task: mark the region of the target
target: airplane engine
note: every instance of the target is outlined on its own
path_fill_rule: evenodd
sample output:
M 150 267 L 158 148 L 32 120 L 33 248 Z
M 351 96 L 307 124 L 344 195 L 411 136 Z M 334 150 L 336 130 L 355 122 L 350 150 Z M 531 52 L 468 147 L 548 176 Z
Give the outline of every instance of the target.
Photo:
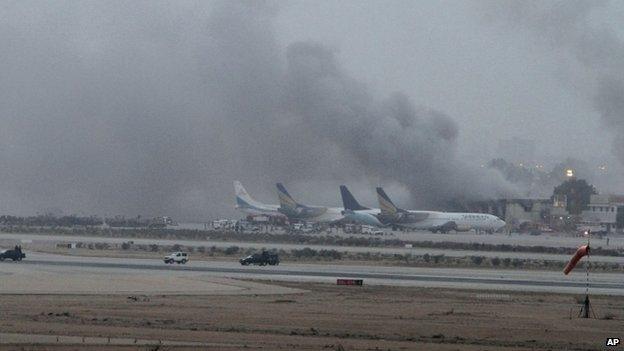
M 433 233 L 439 232 L 443 233 L 447 233 L 452 230 L 459 231 L 456 222 L 452 221 L 450 221 L 438 227 L 435 227 L 431 229 Z
M 472 228 L 472 227 L 468 225 L 464 225 L 462 226 L 456 226 L 454 229 L 458 232 L 466 232 L 471 230 Z
M 344 210 L 346 211 L 342 211 L 343 217 L 344 215 L 345 220 L 350 221 L 356 223 L 369 225 L 374 226 L 381 227 L 384 225 L 373 215 L 368 213 L 356 212 L 348 210 Z

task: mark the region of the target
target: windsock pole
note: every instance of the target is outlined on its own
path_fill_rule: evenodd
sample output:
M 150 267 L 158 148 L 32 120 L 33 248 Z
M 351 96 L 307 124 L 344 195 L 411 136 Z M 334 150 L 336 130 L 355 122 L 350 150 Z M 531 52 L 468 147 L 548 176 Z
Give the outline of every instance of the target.
M 588 250 L 587 254 L 586 273 L 586 296 L 588 296 L 589 292 L 589 276 L 590 256 L 590 251 Z M 591 230 L 587 230 L 587 243 L 588 249 L 590 246 Z
M 589 292 L 590 280 L 589 276 L 590 264 L 590 246 L 591 230 L 587 230 L 587 246 L 588 250 L 587 251 L 586 274 L 586 294 L 583 306 L 581 309 L 581 313 L 579 313 L 583 315 L 583 318 L 590 318 L 590 314 L 591 306 L 589 296 Z

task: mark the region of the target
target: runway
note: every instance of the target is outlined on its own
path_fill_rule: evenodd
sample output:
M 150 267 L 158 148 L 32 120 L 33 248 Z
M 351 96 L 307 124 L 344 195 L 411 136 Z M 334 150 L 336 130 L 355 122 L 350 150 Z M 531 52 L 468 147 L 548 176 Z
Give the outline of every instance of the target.
M 34 276 L 43 273 L 56 275 L 59 280 L 78 275 L 82 277 L 76 284 L 81 284 L 80 293 L 87 293 L 89 284 L 83 280 L 95 279 L 99 282 L 115 281 L 122 278 L 126 282 L 133 282 L 139 279 L 147 282 L 136 290 L 142 293 L 157 293 L 176 292 L 175 283 L 166 284 L 168 279 L 184 278 L 184 287 L 193 287 L 186 293 L 202 293 L 202 288 L 209 292 L 213 287 L 199 285 L 195 286 L 189 282 L 196 280 L 207 282 L 206 278 L 217 279 L 208 283 L 225 286 L 229 285 L 218 279 L 252 279 L 274 281 L 308 281 L 334 283 L 337 278 L 355 278 L 364 279 L 365 285 L 383 285 L 472 289 L 492 291 L 522 291 L 566 293 L 581 294 L 585 292 L 586 282 L 585 272 L 582 268 L 565 277 L 561 272 L 480 269 L 422 268 L 408 267 L 362 266 L 319 264 L 296 264 L 286 263 L 279 266 L 251 267 L 242 267 L 238 262 L 228 261 L 192 261 L 185 265 L 166 265 L 159 259 L 138 259 L 68 256 L 38 253 L 31 253 L 26 260 L 18 263 L 4 262 L 1 266 L 5 274 L 0 276 L 0 293 L 28 293 L 28 285 L 22 291 L 16 291 L 10 281 L 19 281 L 19 276 Z M 595 273 L 591 275 L 590 287 L 592 294 L 624 295 L 624 284 L 621 274 L 605 273 Z M 116 284 L 122 287 L 123 293 L 134 291 L 124 282 Z M 94 290 L 105 289 L 102 293 L 111 292 L 105 285 Z M 227 289 L 216 289 L 224 293 L 233 293 Z M 65 284 L 64 288 L 72 289 Z

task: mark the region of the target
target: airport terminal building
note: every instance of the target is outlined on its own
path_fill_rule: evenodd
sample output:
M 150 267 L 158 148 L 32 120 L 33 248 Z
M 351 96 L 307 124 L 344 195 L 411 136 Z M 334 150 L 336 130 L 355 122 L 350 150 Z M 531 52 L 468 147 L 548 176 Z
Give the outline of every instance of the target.
M 588 206 L 588 209 L 582 212 L 582 223 L 589 226 L 603 226 L 607 232 L 614 232 L 618 226 L 618 216 L 624 216 L 624 195 L 600 194 L 591 195 L 590 202 Z
M 567 204 L 565 196 L 556 196 L 552 199 L 510 199 L 480 202 L 472 204 L 471 209 L 494 214 L 507 221 L 508 230 L 515 231 L 529 231 L 533 228 L 546 230 L 550 228 L 555 230 L 564 228 L 568 225 L 572 225 L 580 229 L 586 229 L 590 228 L 595 232 L 601 232 L 614 233 L 623 229 L 624 225 L 624 195 L 602 194 L 591 195 L 587 208 L 580 215 L 572 215 L 566 210 Z
M 529 223 L 540 224 L 549 222 L 549 219 L 552 208 L 552 201 L 549 199 L 510 199 L 506 201 L 505 220 L 509 225 L 516 228 L 521 226 L 525 223 Z

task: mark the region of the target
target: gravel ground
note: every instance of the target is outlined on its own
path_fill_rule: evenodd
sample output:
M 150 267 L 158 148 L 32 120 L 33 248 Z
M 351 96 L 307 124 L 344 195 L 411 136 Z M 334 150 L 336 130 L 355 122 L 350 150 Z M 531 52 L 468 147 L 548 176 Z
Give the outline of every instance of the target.
M 84 349 L 129 350 L 147 350 L 145 345 L 132 345 L 134 338 L 144 341 L 165 340 L 168 344 L 160 350 L 377 350 L 602 350 L 606 337 L 624 337 L 624 298 L 595 296 L 592 300 L 597 319 L 574 319 L 579 309 L 578 296 L 530 293 L 509 293 L 435 289 L 367 286 L 362 287 L 309 283 L 279 283 L 283 287 L 305 291 L 293 294 L 180 296 L 176 295 L 137 296 L 133 299 L 119 295 L 3 295 L 0 301 L 0 332 L 13 335 L 11 339 L 0 339 L 0 350 L 80 350 Z M 107 339 L 91 339 L 88 346 L 79 344 L 83 337 L 113 338 L 116 342 L 106 345 Z M 183 342 L 207 343 L 201 346 L 179 345 Z M 49 335 L 52 339 L 42 339 L 41 335 Z

